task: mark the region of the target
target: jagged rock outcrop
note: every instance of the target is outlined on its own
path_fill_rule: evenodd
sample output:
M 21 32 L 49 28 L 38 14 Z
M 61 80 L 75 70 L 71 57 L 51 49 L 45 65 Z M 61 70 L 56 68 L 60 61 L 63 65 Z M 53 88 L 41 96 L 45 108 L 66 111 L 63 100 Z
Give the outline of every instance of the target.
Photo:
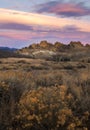
M 35 58 L 38 58 L 36 57 L 40 58 L 43 57 L 41 58 L 46 57 L 44 58 L 48 57 L 52 57 L 59 54 L 60 53 L 66 54 L 69 53 L 75 53 L 73 52 L 77 53 L 76 52 L 81 54 L 82 53 L 85 51 L 86 52 L 90 50 L 88 49 L 90 46 L 90 45 L 87 44 L 85 47 L 81 42 L 78 41 L 78 42 L 71 41 L 69 44 L 64 44 L 59 42 L 55 42 L 54 44 L 47 42 L 49 41 L 43 40 L 45 41 L 41 41 L 40 43 L 35 44 L 35 43 L 31 45 L 28 47 L 23 48 L 18 51 L 19 54 Z
M 38 49 L 39 48 L 39 44 L 36 44 L 34 43 L 27 48 L 32 49 Z
M 35 44 L 35 43 L 29 46 L 29 49 L 49 49 L 53 48 L 53 44 L 49 43 L 45 40 L 46 41 L 42 41 L 38 44 Z
M 55 48 L 59 48 L 63 46 L 64 44 L 59 42 L 55 42 L 54 46 Z
M 24 49 L 28 49 L 26 50 L 31 49 L 41 49 L 55 51 L 63 51 L 73 49 L 82 49 L 84 47 L 82 43 L 78 41 L 79 42 L 72 41 L 68 44 L 64 44 L 60 42 L 58 42 L 58 41 L 53 44 L 48 42 L 45 40 L 44 41 L 40 41 L 42 42 L 36 44 L 36 43 L 33 44 L 28 47 L 22 48 Z M 90 45 L 88 44 L 87 43 L 86 47 L 89 47 Z
M 41 41 L 39 45 L 41 49 L 42 48 L 45 49 L 49 49 L 53 47 L 53 44 L 49 43 L 46 41 Z
M 86 44 L 86 46 L 84 47 L 90 48 L 90 44 Z
M 55 50 L 59 51 L 62 47 L 63 49 L 64 44 L 59 42 L 55 42 L 54 46 Z
M 72 50 L 72 48 L 75 49 L 73 48 L 79 49 L 83 47 L 83 45 L 80 41 L 76 42 L 75 41 L 71 41 L 69 45 L 68 45 Z

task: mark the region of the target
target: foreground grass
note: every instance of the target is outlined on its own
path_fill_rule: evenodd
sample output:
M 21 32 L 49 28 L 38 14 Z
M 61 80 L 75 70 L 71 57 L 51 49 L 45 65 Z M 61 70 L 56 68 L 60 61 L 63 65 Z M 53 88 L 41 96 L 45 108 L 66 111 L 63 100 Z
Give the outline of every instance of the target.
M 79 66 L 82 65 L 76 62 L 74 64 L 70 62 L 64 63 L 59 63 L 48 61 L 47 62 L 43 60 L 32 60 L 26 59 L 28 60 L 14 59 L 10 60 L 2 59 L 0 65 L 1 63 L 0 78 L 0 130 L 89 130 L 90 128 L 90 90 L 89 67 L 88 69 L 89 63 L 84 65 L 87 67 Z M 3 66 L 7 68 L 7 69 L 3 69 Z M 53 69 L 53 67 L 55 68 L 57 69 Z

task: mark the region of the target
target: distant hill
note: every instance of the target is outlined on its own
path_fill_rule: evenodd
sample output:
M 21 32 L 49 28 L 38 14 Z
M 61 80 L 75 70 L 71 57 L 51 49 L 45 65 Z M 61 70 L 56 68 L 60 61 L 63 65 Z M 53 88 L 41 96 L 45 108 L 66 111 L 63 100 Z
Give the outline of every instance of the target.
M 18 49 L 14 48 L 4 47 L 0 47 L 0 58 L 15 57 L 17 57 L 18 56 L 16 52 Z
M 16 51 L 18 49 L 14 48 L 4 47 L 0 47 L 0 50 L 9 51 Z

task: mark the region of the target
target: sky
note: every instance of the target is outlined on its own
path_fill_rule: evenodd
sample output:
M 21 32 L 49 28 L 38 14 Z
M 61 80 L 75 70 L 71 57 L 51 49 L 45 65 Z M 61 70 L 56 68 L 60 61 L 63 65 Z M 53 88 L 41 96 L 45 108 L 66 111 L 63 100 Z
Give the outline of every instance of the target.
M 0 0 L 0 46 L 4 46 L 17 48 L 21 48 L 27 46 L 28 46 L 33 43 L 37 43 L 41 41 L 42 40 L 46 40 L 49 42 L 53 43 L 57 41 L 67 44 L 71 41 L 80 41 L 84 44 L 90 44 L 90 0 L 77 0 L 79 1 L 71 0 Z

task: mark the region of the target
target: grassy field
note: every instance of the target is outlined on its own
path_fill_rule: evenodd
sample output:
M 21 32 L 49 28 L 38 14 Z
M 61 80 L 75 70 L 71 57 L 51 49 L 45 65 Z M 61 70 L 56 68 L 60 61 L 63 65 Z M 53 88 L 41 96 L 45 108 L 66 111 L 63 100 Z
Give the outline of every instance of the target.
M 89 49 L 83 49 L 76 51 L 74 48 L 74 51 L 71 50 L 63 52 L 53 53 L 55 55 L 51 55 L 52 53 L 48 51 L 40 51 L 39 47 L 38 55 L 32 51 L 34 55 L 32 56 L 26 56 L 18 54 L 17 56 L 7 56 L 3 53 L 0 59 L 0 130 L 90 130 L 90 56 Z M 28 48 L 24 48 L 20 53 L 26 54 Z M 32 52 L 27 52 L 30 53 Z
M 0 59 L 0 130 L 55 130 L 89 130 L 90 128 L 90 74 L 90 65 L 88 61 L 87 60 L 81 61 L 58 61 L 42 59 L 19 58 L 4 58 Z

